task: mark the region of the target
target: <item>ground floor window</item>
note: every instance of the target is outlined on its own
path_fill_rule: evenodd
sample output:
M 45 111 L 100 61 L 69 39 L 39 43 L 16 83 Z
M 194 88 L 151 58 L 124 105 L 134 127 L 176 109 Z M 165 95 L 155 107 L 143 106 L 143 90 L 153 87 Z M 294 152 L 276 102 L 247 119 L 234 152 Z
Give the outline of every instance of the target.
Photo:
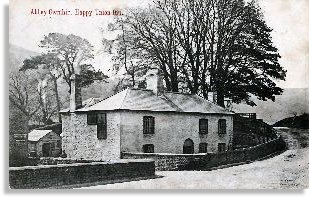
M 218 152 L 225 152 L 226 150 L 226 143 L 218 143 Z
M 199 153 L 207 153 L 207 143 L 200 143 L 199 146 Z
M 146 153 L 154 153 L 154 145 L 152 144 L 146 144 L 144 145 L 143 146 L 143 152 Z

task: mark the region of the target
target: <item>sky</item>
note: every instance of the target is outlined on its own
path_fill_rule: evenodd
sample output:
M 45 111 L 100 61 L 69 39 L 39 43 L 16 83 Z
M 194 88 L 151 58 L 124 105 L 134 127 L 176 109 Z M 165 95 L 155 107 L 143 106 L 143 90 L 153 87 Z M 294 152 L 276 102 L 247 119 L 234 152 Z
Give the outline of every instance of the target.
M 111 62 L 111 56 L 103 52 L 102 43 L 102 37 L 111 38 L 115 36 L 106 31 L 102 32 L 106 27 L 108 23 L 112 21 L 113 17 L 104 15 L 95 15 L 95 9 L 102 11 L 122 10 L 126 7 L 147 6 L 147 0 L 51 0 L 47 1 L 39 0 L 10 0 L 9 33 L 9 43 L 34 51 L 41 52 L 41 50 L 38 46 L 41 39 L 42 41 L 43 36 L 51 32 L 57 32 L 65 34 L 74 34 L 87 39 L 94 46 L 95 54 L 94 66 L 106 72 L 110 68 Z M 266 23 L 273 28 L 272 36 L 274 44 L 278 48 L 281 55 L 280 63 L 287 71 L 286 81 L 280 81 L 277 85 L 287 88 L 300 88 L 309 87 L 309 28 L 309 0 L 259 0 L 260 5 L 264 13 Z M 69 10 L 72 15 L 59 15 L 49 14 L 49 10 L 56 11 L 62 9 L 66 11 Z M 86 17 L 81 15 L 75 15 L 76 9 L 80 11 L 92 11 L 91 16 Z M 39 9 L 40 13 L 46 11 L 47 15 L 41 14 L 31 14 L 32 9 Z

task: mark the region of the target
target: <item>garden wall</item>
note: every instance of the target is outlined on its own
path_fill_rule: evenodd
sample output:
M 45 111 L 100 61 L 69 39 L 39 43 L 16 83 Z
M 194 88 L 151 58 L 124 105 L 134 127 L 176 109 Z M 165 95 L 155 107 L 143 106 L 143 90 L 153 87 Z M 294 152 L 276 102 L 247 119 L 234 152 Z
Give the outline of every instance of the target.
M 49 165 L 35 166 L 15 167 L 9 168 L 9 176 L 10 188 L 24 189 L 59 187 L 66 185 L 97 182 L 104 181 L 108 181 L 116 179 L 126 179 L 142 177 L 153 177 L 155 174 L 154 160 L 144 160 L 118 160 L 114 162 L 101 162 L 83 163 L 67 164 Z
M 275 153 L 285 150 L 286 148 L 285 142 L 281 138 L 277 138 L 268 142 L 252 147 L 224 152 L 218 153 L 196 154 L 176 154 L 154 153 L 122 153 L 122 159 L 153 159 L 155 162 L 155 169 L 158 171 L 185 170 L 205 170 L 209 169 L 223 165 L 254 161 L 260 159 L 269 155 Z

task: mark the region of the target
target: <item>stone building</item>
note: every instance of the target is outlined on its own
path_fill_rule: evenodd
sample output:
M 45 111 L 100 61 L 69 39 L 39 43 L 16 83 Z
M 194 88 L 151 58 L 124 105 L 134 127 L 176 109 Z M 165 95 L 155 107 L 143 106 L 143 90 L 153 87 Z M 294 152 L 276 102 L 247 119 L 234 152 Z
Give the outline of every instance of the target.
M 57 134 L 51 130 L 32 130 L 28 135 L 28 153 L 35 156 L 42 157 L 56 157 L 60 155 L 61 153 L 61 137 Z
M 81 90 L 79 86 L 78 75 L 74 75 L 71 81 L 71 87 L 70 108 L 61 111 L 62 115 L 62 147 L 70 158 L 98 159 L 107 160 L 120 158 L 121 152 L 145 153 L 168 153 L 183 154 L 215 152 L 225 151 L 232 142 L 233 132 L 233 113 L 207 100 L 196 95 L 170 92 L 164 92 L 163 83 L 161 77 L 157 74 L 158 70 L 151 69 L 146 76 L 147 89 L 128 88 L 116 94 L 104 99 L 92 98 L 82 102 L 81 95 Z

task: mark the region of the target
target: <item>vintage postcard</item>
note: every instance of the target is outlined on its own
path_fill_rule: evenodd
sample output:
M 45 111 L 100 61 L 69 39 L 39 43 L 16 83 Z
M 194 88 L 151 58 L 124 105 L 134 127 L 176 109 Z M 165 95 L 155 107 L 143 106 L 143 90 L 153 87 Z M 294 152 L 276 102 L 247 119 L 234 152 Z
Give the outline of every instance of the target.
M 68 188 L 73 189 L 305 189 L 309 187 L 309 68 L 308 64 L 309 42 L 309 1 L 303 0 L 153 0 L 11 0 L 9 7 L 9 149 L 9 188 L 14 189 Z

